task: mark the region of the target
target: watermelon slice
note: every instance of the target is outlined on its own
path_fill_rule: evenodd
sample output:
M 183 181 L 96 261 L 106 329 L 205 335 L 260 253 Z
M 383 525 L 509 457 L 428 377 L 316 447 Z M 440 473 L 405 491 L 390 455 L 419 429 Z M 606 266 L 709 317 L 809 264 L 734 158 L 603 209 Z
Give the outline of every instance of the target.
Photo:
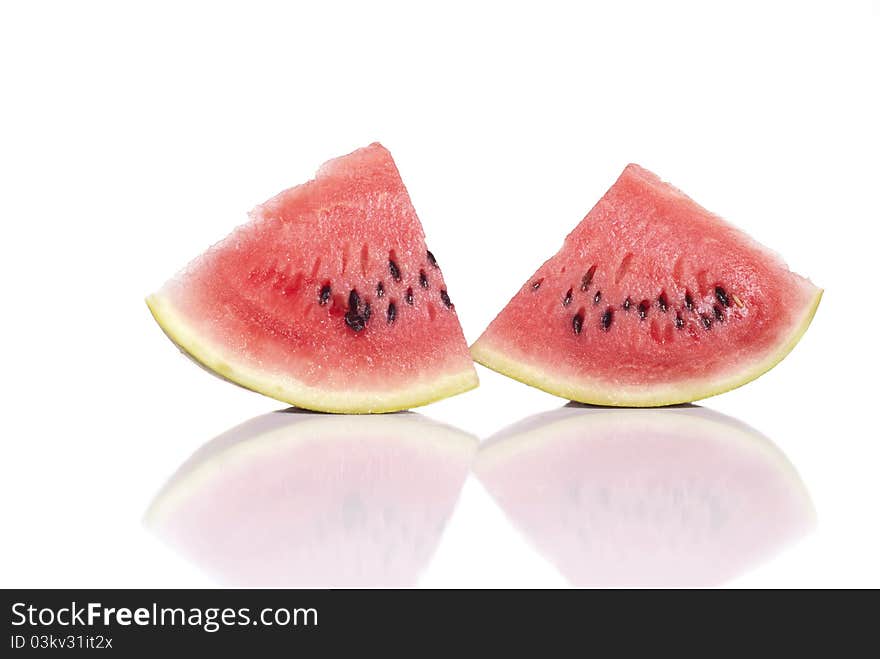
M 414 585 L 432 556 L 455 505 L 477 447 L 477 438 L 413 413 L 367 417 L 317 415 L 304 412 L 276 412 L 257 417 L 210 441 L 183 465 L 154 500 L 144 521 L 156 536 L 219 583 L 235 586 L 350 587 Z
M 545 391 L 576 401 L 613 406 L 656 406 L 693 401 L 727 391 L 753 380 L 781 361 L 804 334 L 819 303 L 823 291 L 787 268 L 780 258 L 645 169 L 629 164 L 612 187 L 566 239 L 562 249 L 536 271 L 470 349 L 476 362 Z
M 473 469 L 480 480 L 514 523 L 572 584 L 583 587 L 695 587 L 721 584 L 764 562 L 811 531 L 815 525 L 815 512 L 807 491 L 792 465 L 772 443 L 745 424 L 704 408 L 688 407 L 653 410 L 588 409 L 570 406 L 533 417 L 489 439 L 479 450 Z
M 356 413 L 395 411 L 421 405 L 474 388 L 479 384 L 456 313 L 435 256 L 426 248 L 424 232 L 389 152 L 378 143 L 324 164 L 313 181 L 285 191 L 253 210 L 249 221 L 197 259 L 146 301 L 164 332 L 188 355 L 211 371 L 235 383 L 302 408 L 322 411 Z

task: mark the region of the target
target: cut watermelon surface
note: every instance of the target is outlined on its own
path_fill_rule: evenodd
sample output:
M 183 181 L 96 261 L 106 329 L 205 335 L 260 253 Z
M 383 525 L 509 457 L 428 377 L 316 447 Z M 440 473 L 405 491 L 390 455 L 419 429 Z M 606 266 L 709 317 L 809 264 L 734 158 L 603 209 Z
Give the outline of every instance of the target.
M 613 406 L 656 406 L 693 401 L 726 391 L 755 379 L 781 361 L 805 332 L 820 301 L 822 290 L 788 269 L 779 257 L 647 170 L 630 164 L 611 188 L 566 239 L 562 248 L 530 277 L 470 350 L 477 362 L 520 381 L 571 400 Z
M 253 210 L 249 221 L 197 259 L 146 301 L 162 329 L 183 351 L 210 370 L 235 383 L 302 408 L 345 413 L 385 412 L 410 408 L 474 388 L 479 382 L 438 262 L 426 246 L 424 232 L 389 152 L 378 143 L 326 163 L 312 181 L 285 191 Z
M 273 412 L 248 421 L 209 442 L 182 466 L 152 502 L 145 520 L 150 531 L 221 584 L 242 587 L 401 587 L 414 585 L 431 558 L 456 503 L 477 447 L 476 437 L 413 413 L 364 417 L 313 414 L 305 412 Z
M 501 432 L 481 446 L 474 463 L 475 473 L 512 522 L 573 585 L 584 587 L 703 587 L 722 584 L 765 561 L 814 529 L 816 515 L 808 492 L 791 463 L 769 440 L 745 424 L 710 410 L 697 407 L 628 410 L 584 408 L 570 404 L 562 409 L 537 415 Z

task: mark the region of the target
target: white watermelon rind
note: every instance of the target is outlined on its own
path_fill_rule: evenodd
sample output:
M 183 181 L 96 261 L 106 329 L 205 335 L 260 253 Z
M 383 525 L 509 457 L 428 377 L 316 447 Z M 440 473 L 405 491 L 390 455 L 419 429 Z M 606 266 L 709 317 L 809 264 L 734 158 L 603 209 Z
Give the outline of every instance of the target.
M 362 414 L 396 412 L 426 405 L 476 388 L 479 383 L 476 372 L 470 363 L 460 371 L 426 374 L 422 379 L 384 390 L 367 390 L 359 389 L 331 390 L 310 386 L 290 376 L 285 376 L 258 369 L 237 359 L 218 345 L 209 340 L 179 311 L 168 297 L 159 293 L 146 297 L 146 302 L 154 318 L 164 332 L 182 351 L 209 371 L 222 378 L 248 389 L 300 408 L 315 411 L 346 414 Z
M 591 379 L 589 373 L 585 373 L 576 380 L 561 376 L 551 368 L 545 368 L 526 362 L 502 347 L 493 345 L 490 338 L 482 337 L 469 348 L 474 361 L 508 377 L 551 394 L 577 402 L 613 407 L 658 407 L 693 402 L 733 390 L 754 380 L 766 373 L 782 361 L 800 340 L 809 326 L 816 312 L 824 291 L 817 288 L 805 306 L 799 320 L 792 323 L 792 330 L 781 339 L 777 347 L 754 361 L 743 365 L 741 369 L 720 376 L 710 375 L 705 378 L 651 385 L 621 385 L 598 379 Z

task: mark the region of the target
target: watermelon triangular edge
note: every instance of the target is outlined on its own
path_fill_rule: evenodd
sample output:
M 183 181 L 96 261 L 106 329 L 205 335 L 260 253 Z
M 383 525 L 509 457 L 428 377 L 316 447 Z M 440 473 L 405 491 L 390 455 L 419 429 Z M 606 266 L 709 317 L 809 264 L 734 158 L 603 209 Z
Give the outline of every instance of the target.
M 437 259 L 426 247 L 424 233 L 390 153 L 378 143 L 325 163 L 313 180 L 283 192 L 255 209 L 248 222 L 196 259 L 145 302 L 166 335 L 187 355 L 211 372 L 238 385 L 304 409 L 342 413 L 390 412 L 416 407 L 475 388 L 479 381 Z
M 566 239 L 563 247 L 531 276 L 470 349 L 475 362 L 546 392 L 579 402 L 611 406 L 650 407 L 690 402 L 732 390 L 761 376 L 782 361 L 797 344 L 812 321 L 824 291 L 790 270 L 780 257 L 639 165 L 629 165 L 610 189 Z

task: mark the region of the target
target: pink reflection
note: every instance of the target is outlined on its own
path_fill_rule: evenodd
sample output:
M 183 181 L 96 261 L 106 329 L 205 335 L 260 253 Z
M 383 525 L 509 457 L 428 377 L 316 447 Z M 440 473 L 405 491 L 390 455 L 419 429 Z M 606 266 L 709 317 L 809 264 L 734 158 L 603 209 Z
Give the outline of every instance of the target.
M 530 418 L 492 438 L 482 446 L 475 462 L 475 473 L 511 519 L 572 584 L 579 586 L 709 586 L 723 583 L 766 560 L 813 528 L 816 516 L 808 494 L 792 465 L 771 442 L 744 424 L 707 409 L 694 407 L 642 410 L 595 409 L 571 406 Z
M 411 413 L 359 417 L 277 412 L 254 418 L 209 442 L 183 465 L 158 495 L 147 514 L 147 524 L 156 535 L 222 583 L 237 586 L 414 586 L 433 554 L 469 469 L 478 442 L 467 434 Z

